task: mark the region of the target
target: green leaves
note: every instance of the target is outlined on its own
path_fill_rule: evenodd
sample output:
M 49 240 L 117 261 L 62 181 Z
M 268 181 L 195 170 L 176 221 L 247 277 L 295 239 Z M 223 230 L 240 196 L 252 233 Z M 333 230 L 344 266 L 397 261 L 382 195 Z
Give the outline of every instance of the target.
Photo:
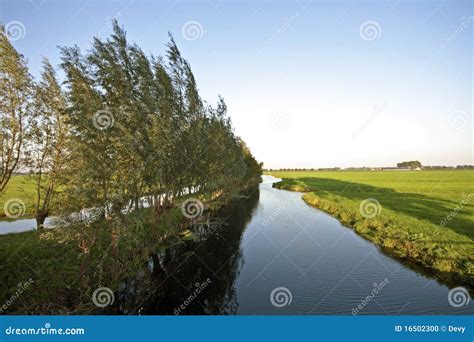
M 216 110 L 203 104 L 190 65 L 182 56 L 172 35 L 167 45 L 166 62 L 162 57 L 146 56 L 137 45 L 129 43 L 124 30 L 115 21 L 111 38 L 104 40 L 95 38 L 90 52 L 83 57 L 77 48 L 62 48 L 63 58 L 62 66 L 65 70 L 72 138 L 71 150 L 74 167 L 67 184 L 75 186 L 71 196 L 77 196 L 77 189 L 95 195 L 71 210 L 113 203 L 110 208 L 118 218 L 124 206 L 141 207 L 140 199 L 146 196 L 155 198 L 155 212 L 161 212 L 162 206 L 167 206 L 188 189 L 195 188 L 204 193 L 209 193 L 226 188 L 229 192 L 236 191 L 250 182 L 258 182 L 261 168 L 242 141 L 234 135 L 224 100 L 220 96 Z
M 11 44 L 6 34 L 4 34 L 4 28 L 0 26 L 0 135 L 0 195 L 6 187 L 12 175 L 17 169 L 24 154 L 24 143 L 30 136 L 33 111 L 32 95 L 33 93 L 33 82 L 28 70 L 26 62 L 23 56 L 18 53 Z

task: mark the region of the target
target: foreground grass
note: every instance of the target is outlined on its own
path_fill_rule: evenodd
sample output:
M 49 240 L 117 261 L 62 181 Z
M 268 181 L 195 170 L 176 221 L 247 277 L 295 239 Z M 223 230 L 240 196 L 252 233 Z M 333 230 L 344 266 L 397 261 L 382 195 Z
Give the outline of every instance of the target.
M 455 283 L 460 283 L 472 287 L 474 274 L 474 171 L 467 170 L 459 171 L 450 171 L 321 172 L 317 171 L 277 172 L 267 173 L 284 180 L 275 184 L 276 188 L 306 192 L 302 199 L 309 204 L 329 213 L 338 219 L 345 225 L 352 227 L 358 234 L 382 247 L 397 257 L 417 263 L 436 273 L 440 277 Z M 380 209 L 374 217 L 364 217 L 360 211 L 368 199 L 374 199 L 380 203 Z
M 184 228 L 183 216 L 179 208 L 173 208 L 162 215 L 159 222 L 153 222 L 148 211 L 135 212 L 119 224 L 102 220 L 88 226 L 81 225 L 55 229 L 11 234 L 0 236 L 0 271 L 2 287 L 0 291 L 0 303 L 10 303 L 5 310 L 0 305 L 0 313 L 43 314 L 71 314 L 89 313 L 96 310 L 91 299 L 94 290 L 103 286 L 116 290 L 120 280 L 142 268 L 150 253 L 160 248 L 170 236 L 178 236 Z M 19 288 L 19 284 L 28 282 L 30 278 L 33 284 L 15 299 L 15 294 Z

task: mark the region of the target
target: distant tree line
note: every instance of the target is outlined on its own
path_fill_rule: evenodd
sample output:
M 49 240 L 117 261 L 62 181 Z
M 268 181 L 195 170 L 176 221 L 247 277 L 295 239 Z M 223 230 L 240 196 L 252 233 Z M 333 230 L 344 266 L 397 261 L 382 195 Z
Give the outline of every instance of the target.
M 383 169 L 382 167 L 349 167 L 342 169 L 338 167 L 332 168 L 279 168 L 281 169 L 275 168 L 276 169 L 269 168 L 263 170 L 267 172 L 286 171 L 379 171 Z M 459 165 L 455 166 L 423 166 L 419 168 L 432 170 L 457 169 L 474 169 L 474 165 Z M 405 167 L 398 165 L 402 163 L 398 163 L 396 167 Z
M 16 51 L 9 41 L 2 26 L 0 34 L 0 53 L 2 57 L 0 68 L 0 196 L 14 172 L 27 172 L 33 176 L 37 190 L 37 224 L 41 226 L 54 204 L 65 215 L 92 207 L 105 207 L 107 216 L 114 218 L 125 214 L 123 208 L 141 208 L 145 197 L 157 217 L 179 197 L 190 192 L 209 194 L 232 193 L 259 181 L 261 167 L 242 140 L 234 134 L 224 101 L 220 96 L 216 107 L 209 105 L 201 99 L 190 65 L 182 56 L 172 36 L 167 46 L 166 57 L 147 56 L 137 45 L 128 42 L 124 30 L 114 21 L 112 35 L 104 40 L 95 37 L 91 49 L 84 55 L 77 46 L 61 48 L 62 61 L 61 67 L 65 74 L 64 87 L 59 82 L 53 66 L 45 59 L 40 82 L 35 82 L 29 72 L 25 58 Z
M 431 170 L 440 169 L 474 169 L 474 165 L 457 165 L 456 167 L 452 166 L 424 166 L 424 169 L 433 169 Z
M 289 168 L 271 169 L 266 169 L 264 170 L 270 172 L 275 171 L 338 171 L 342 169 L 338 167 L 333 167 L 335 168 Z

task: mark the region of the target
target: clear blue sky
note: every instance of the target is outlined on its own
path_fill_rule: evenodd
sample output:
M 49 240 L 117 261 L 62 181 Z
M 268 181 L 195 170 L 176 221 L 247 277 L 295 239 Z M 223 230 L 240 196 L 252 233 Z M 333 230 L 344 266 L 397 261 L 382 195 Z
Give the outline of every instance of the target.
M 203 98 L 214 104 L 219 93 L 224 96 L 237 133 L 246 141 L 255 155 L 269 167 L 389 166 L 403 160 L 419 159 L 423 164 L 473 164 L 472 84 L 474 19 L 471 1 L 280 1 L 90 1 L 2 0 L 0 4 L 0 22 L 20 21 L 24 28 L 22 38 L 12 43 L 27 58 L 33 75 L 38 76 L 42 56 L 48 57 L 53 64 L 59 63 L 58 46 L 78 45 L 83 49 L 89 48 L 93 35 L 104 37 L 110 33 L 110 19 L 116 16 L 127 31 L 129 39 L 139 44 L 146 53 L 163 54 L 168 30 L 173 34 L 183 54 L 191 63 Z M 183 35 L 183 24 L 197 22 L 198 39 L 192 40 L 192 23 L 189 36 Z

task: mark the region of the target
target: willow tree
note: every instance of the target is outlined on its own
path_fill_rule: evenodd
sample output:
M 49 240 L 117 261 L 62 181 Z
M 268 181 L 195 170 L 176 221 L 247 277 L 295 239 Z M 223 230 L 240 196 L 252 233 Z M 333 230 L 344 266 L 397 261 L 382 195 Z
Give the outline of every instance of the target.
M 38 228 L 42 228 L 45 220 L 49 215 L 51 207 L 56 196 L 59 184 L 63 178 L 68 156 L 68 142 L 69 128 L 66 119 L 66 101 L 56 77 L 54 69 L 46 59 L 43 62 L 43 68 L 41 81 L 35 87 L 35 93 L 33 121 L 31 133 L 31 138 L 28 142 L 26 165 L 30 167 L 30 173 L 34 180 L 36 185 L 36 220 Z
M 18 168 L 24 152 L 25 141 L 27 140 L 30 133 L 30 127 L 32 115 L 32 104 L 33 84 L 31 76 L 28 71 L 27 64 L 23 56 L 18 53 L 9 41 L 3 26 L 0 26 L 0 135 L 0 194 L 4 191 L 12 175 Z
M 108 190 L 112 177 L 112 167 L 113 161 L 109 154 L 109 145 L 108 136 L 104 134 L 103 129 L 107 129 L 108 112 L 104 109 L 100 92 L 94 88 L 92 75 L 87 62 L 77 47 L 61 48 L 62 56 L 62 67 L 66 76 L 67 115 L 70 128 L 70 153 L 71 157 L 65 171 L 68 186 L 62 194 L 65 198 L 61 209 L 66 213 L 75 212 L 81 209 L 104 205 L 108 194 Z M 97 112 L 98 116 L 94 117 Z
M 62 64 L 66 77 L 69 122 L 71 126 L 71 172 L 65 172 L 70 176 L 69 187 L 65 192 L 69 197 L 68 203 L 76 203 L 76 208 L 104 206 L 111 216 L 122 217 L 125 209 L 140 209 L 143 197 L 151 198 L 157 217 L 181 195 L 190 189 L 207 194 L 220 190 L 241 187 L 243 178 L 248 171 L 240 140 L 234 134 L 224 101 L 220 99 L 216 109 L 206 105 L 199 95 L 198 87 L 189 62 L 184 59 L 172 37 L 167 45 L 166 58 L 148 56 L 136 45 L 128 42 L 125 31 L 114 21 L 112 35 L 105 39 L 95 38 L 91 48 L 84 57 L 77 47 L 62 48 Z

